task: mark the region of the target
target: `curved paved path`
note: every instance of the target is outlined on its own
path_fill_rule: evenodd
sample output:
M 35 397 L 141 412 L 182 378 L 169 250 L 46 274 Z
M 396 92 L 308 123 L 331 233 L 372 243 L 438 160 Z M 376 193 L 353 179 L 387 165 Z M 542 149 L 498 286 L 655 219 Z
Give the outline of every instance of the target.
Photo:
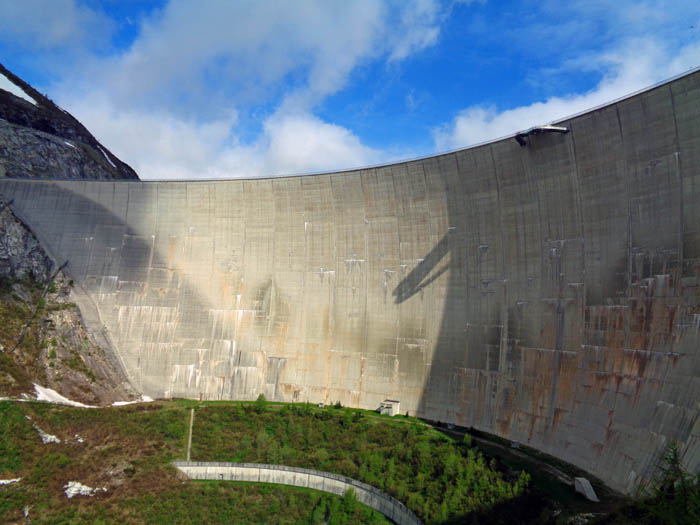
M 245 463 L 202 462 L 187 462 L 177 461 L 172 464 L 192 479 L 205 480 L 225 480 L 283 484 L 320 490 L 342 496 L 351 487 L 357 496 L 358 501 L 380 512 L 399 525 L 423 525 L 418 517 L 398 500 L 372 486 L 341 475 L 308 469 L 276 465 Z

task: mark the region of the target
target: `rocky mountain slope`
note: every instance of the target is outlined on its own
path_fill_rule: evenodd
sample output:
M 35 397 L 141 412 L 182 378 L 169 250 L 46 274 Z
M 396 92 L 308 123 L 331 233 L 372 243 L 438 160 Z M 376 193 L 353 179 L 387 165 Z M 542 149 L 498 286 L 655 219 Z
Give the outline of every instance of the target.
M 67 398 L 87 404 L 105 404 L 139 398 L 130 386 L 115 356 L 86 331 L 80 312 L 72 296 L 75 291 L 69 275 L 60 270 L 59 264 L 48 255 L 30 230 L 12 211 L 12 202 L 0 196 L 0 396 L 33 395 L 34 383 L 55 390 Z M 80 122 L 5 68 L 0 63 L 0 177 L 68 179 L 139 179 L 134 171 L 100 144 Z
M 33 393 L 35 383 L 55 390 L 70 399 L 88 404 L 106 404 L 138 398 L 111 352 L 101 347 L 93 337 L 85 330 L 80 313 L 71 296 L 73 284 L 48 256 L 30 231 L 12 212 L 7 202 L 0 201 L 0 396 L 14 396 Z
M 114 155 L 104 146 L 75 118 L 0 64 L 0 177 L 73 179 L 77 178 L 92 179 L 138 179 L 136 172 L 129 166 Z

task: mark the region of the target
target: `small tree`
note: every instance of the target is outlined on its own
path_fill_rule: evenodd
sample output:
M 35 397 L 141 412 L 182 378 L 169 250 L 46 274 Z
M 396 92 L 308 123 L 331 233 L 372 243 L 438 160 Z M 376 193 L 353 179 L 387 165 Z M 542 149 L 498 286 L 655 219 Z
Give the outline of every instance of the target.
M 255 411 L 260 414 L 266 411 L 266 399 L 263 393 L 260 393 L 255 403 Z
M 700 476 L 694 476 L 686 471 L 682 465 L 679 443 L 674 440 L 668 447 L 660 462 L 653 490 L 656 499 L 646 502 L 650 511 L 658 517 L 671 517 L 676 520 L 685 520 L 689 523 L 697 523 L 700 518 Z
M 465 433 L 463 438 L 463 442 L 465 446 L 470 447 L 472 446 L 472 439 L 470 434 L 469 433 Z
M 350 515 L 354 513 L 358 501 L 354 489 L 350 488 L 344 492 L 342 500 L 342 507 L 346 514 Z

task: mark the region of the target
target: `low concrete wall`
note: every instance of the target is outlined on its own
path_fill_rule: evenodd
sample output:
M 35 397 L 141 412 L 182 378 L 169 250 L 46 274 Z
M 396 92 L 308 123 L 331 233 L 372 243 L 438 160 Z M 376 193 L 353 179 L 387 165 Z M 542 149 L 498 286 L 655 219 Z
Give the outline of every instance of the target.
M 310 488 L 342 496 L 351 487 L 357 496 L 358 501 L 380 512 L 399 525 L 407 524 L 411 525 L 423 523 L 408 508 L 396 499 L 372 486 L 341 475 L 307 469 L 276 465 L 240 463 L 200 462 L 173 462 L 173 465 L 192 479 L 211 480 L 248 481 L 266 483 L 273 483 Z

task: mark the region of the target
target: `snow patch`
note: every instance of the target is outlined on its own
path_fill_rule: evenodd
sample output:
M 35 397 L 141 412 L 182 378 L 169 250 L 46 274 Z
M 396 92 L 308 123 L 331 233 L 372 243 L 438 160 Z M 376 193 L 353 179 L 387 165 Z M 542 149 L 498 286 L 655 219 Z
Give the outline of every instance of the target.
M 106 153 L 102 148 L 98 146 L 98 147 L 107 161 L 108 161 L 111 166 L 116 169 L 117 167 L 112 161 Z
M 71 406 L 87 408 L 95 408 L 94 406 L 86 405 L 66 398 L 52 389 L 43 387 L 36 384 L 33 385 L 37 396 L 37 400 L 42 401 L 46 401 L 52 403 L 62 404 Z
M 64 491 L 66 495 L 69 499 L 77 495 L 86 496 L 92 496 L 101 491 L 106 492 L 107 488 L 104 487 L 100 488 L 92 488 L 83 484 L 79 482 L 73 481 L 69 481 L 67 485 L 64 486 L 65 491 Z
M 40 436 L 43 443 L 46 444 L 53 443 L 60 444 L 61 440 L 55 436 L 47 433 L 38 426 L 34 425 L 34 427 L 38 432 Z
M 36 106 L 37 102 L 22 89 L 7 78 L 4 74 L 0 73 L 0 88 L 11 93 L 16 96 L 21 98 L 31 103 Z
M 149 396 L 145 395 L 142 395 L 140 400 L 128 401 L 119 401 L 115 402 L 110 406 L 123 406 L 137 403 L 146 402 L 152 402 L 155 400 Z
M 2 485 L 6 485 L 16 483 L 18 482 L 23 478 L 19 477 L 21 478 L 7 479 L 0 479 L 0 486 Z
M 70 147 L 75 149 L 75 145 L 74 145 L 71 143 L 67 141 L 64 141 L 64 144 Z
M 84 443 L 85 440 L 80 435 L 76 434 L 75 433 L 74 438 L 78 443 Z

